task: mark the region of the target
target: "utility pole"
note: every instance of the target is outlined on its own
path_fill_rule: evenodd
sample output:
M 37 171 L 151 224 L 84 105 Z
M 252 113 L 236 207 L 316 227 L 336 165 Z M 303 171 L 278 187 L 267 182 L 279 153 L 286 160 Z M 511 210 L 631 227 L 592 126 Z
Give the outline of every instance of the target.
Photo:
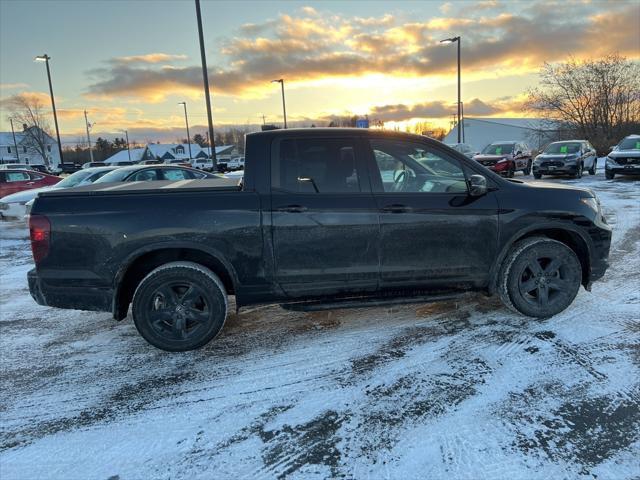
M 189 155 L 189 159 L 191 162 L 192 156 L 191 145 L 191 141 L 188 122 L 187 109 L 186 102 L 181 102 L 177 103 L 183 105 L 184 109 L 185 120 L 187 135 L 187 139 Z
M 263 113 L 261 116 L 263 120 L 263 125 L 266 125 L 266 117 Z
M 200 0 L 195 0 L 197 22 L 200 48 L 203 76 L 204 90 L 207 110 L 208 124 L 208 132 L 210 141 L 210 145 L 212 145 L 214 141 L 214 136 L 212 115 L 207 67 L 201 15 Z M 217 160 L 215 150 L 215 145 L 213 145 L 211 149 L 211 156 L 214 168 L 217 170 Z
M 458 143 L 462 143 L 461 134 L 461 119 L 462 121 L 461 110 L 462 107 L 461 102 L 461 36 L 456 36 L 439 41 L 446 44 L 451 43 L 457 43 L 457 82 L 458 80 L 457 89 L 457 94 L 458 98 L 457 107 L 457 116 L 458 126 L 457 137 Z
M 212 158 L 212 154 L 211 143 L 209 138 L 209 134 L 210 133 L 206 132 L 206 136 L 207 142 L 208 147 L 209 157 Z
M 10 118 L 10 121 L 13 139 L 14 145 L 16 152 L 17 161 L 19 164 L 20 160 L 19 153 L 15 135 L 14 127 L 12 118 Z
M 85 123 L 89 150 L 90 156 L 90 161 L 93 162 L 94 160 L 93 156 L 92 149 L 90 134 L 90 127 L 92 126 L 88 121 L 87 116 L 87 112 L 88 111 L 84 110 Z
M 131 161 L 130 147 L 129 142 L 128 131 L 126 130 L 124 130 L 124 134 L 125 132 L 127 146 L 128 156 L 129 161 Z
M 56 108 L 55 103 L 50 70 L 49 63 L 50 57 L 46 54 L 38 56 L 36 56 L 34 60 L 40 62 L 44 61 L 46 64 L 46 68 L 47 74 L 53 113 L 59 152 L 60 159 L 60 163 L 64 163 L 62 150 L 59 129 L 58 125 Z

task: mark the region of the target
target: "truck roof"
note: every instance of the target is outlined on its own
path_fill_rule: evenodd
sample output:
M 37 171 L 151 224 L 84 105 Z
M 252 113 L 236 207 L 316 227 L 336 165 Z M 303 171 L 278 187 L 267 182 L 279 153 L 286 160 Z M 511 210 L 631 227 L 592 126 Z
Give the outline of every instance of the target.
M 261 137 L 298 136 L 302 134 L 306 137 L 313 136 L 378 136 L 411 138 L 424 140 L 425 139 L 435 140 L 430 137 L 403 132 L 373 129 L 344 127 L 324 127 L 320 128 L 314 127 L 308 128 L 295 128 L 271 130 L 249 133 L 246 137 Z

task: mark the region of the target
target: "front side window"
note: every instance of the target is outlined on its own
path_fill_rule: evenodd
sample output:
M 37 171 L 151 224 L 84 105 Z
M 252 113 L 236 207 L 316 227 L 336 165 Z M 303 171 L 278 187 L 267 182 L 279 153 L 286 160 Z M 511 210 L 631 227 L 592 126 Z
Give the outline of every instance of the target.
M 342 139 L 308 138 L 306 139 L 286 139 L 281 141 L 279 145 L 279 153 L 272 165 L 272 183 L 273 187 L 293 192 L 306 193 L 355 193 L 361 191 L 360 182 L 355 163 L 355 146 L 352 139 Z
M 154 181 L 158 180 L 158 176 L 156 170 L 144 170 L 134 174 L 126 180 L 129 181 Z
M 381 179 L 384 192 L 405 193 L 413 192 L 430 193 L 467 193 L 466 179 L 462 167 L 457 161 L 444 157 L 440 153 L 430 150 L 426 145 L 398 140 L 386 139 L 382 140 L 374 140 L 370 142 Z

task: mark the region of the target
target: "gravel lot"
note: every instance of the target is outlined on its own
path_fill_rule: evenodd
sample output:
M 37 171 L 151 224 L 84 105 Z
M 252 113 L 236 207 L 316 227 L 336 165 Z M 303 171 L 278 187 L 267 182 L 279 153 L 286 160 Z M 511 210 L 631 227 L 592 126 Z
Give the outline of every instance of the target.
M 25 225 L 4 222 L 0 226 L 0 341 L 2 361 L 0 415 L 0 474 L 2 479 L 265 478 L 468 478 L 472 479 L 639 478 L 640 470 L 640 181 L 622 178 L 607 182 L 601 174 L 579 180 L 552 179 L 544 181 L 586 185 L 597 191 L 614 231 L 610 270 L 591 293 L 581 290 L 574 304 L 562 314 L 541 322 L 512 314 L 497 301 L 473 293 L 455 302 L 311 313 L 291 313 L 277 307 L 257 308 L 230 317 L 222 335 L 203 350 L 172 355 L 152 348 L 139 337 L 130 318 L 118 324 L 108 314 L 58 310 L 37 306 L 28 294 L 26 275 L 32 264 Z

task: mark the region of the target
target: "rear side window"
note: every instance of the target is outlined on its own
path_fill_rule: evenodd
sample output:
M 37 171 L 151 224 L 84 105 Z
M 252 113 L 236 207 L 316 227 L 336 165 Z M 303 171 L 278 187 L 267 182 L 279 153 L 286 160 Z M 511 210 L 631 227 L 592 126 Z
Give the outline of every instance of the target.
M 29 174 L 31 178 L 31 180 L 40 180 L 44 178 L 44 176 L 39 174 L 30 172 Z
M 303 193 L 323 193 L 352 193 L 361 191 L 359 176 L 357 171 L 355 157 L 355 145 L 352 139 L 307 138 L 309 139 L 283 139 L 279 145 L 279 150 L 272 163 L 272 187 L 288 191 Z
M 165 169 L 162 172 L 165 180 L 169 180 L 174 181 L 179 180 L 192 179 L 193 177 L 189 171 L 178 169 Z
M 6 172 L 5 174 L 6 180 L 7 182 L 11 182 L 26 181 L 30 179 L 28 173 L 24 172 Z
M 136 173 L 129 177 L 126 181 L 154 181 L 159 180 L 158 176 L 157 171 L 153 169 L 145 170 Z

